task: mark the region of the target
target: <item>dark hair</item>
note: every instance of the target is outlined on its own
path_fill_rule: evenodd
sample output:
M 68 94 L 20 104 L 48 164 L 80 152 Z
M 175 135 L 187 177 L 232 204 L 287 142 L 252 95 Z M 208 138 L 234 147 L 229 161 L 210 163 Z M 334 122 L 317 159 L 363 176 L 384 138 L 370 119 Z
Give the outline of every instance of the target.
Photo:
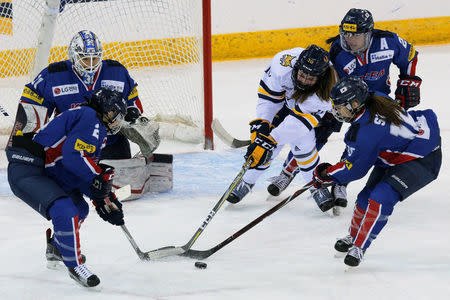
M 302 103 L 310 96 L 315 93 L 316 93 L 319 98 L 323 101 L 329 101 L 332 87 L 335 85 L 337 78 L 337 74 L 333 66 L 330 65 L 327 69 L 324 74 L 319 77 L 318 76 L 318 80 L 311 90 L 306 93 L 302 93 L 302 92 L 296 89 L 292 97 L 295 100 Z
M 366 101 L 365 106 L 370 112 L 370 122 L 374 122 L 373 121 L 376 115 L 378 115 L 386 120 L 386 121 L 398 126 L 402 124 L 402 119 L 401 115 L 406 115 L 405 111 L 400 105 L 388 98 L 378 95 L 372 94 Z

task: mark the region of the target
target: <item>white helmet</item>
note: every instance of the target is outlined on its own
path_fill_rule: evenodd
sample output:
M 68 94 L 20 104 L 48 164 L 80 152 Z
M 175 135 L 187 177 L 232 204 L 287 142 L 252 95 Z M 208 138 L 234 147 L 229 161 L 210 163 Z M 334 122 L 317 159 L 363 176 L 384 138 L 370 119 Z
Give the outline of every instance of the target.
M 103 51 L 101 43 L 97 36 L 92 31 L 84 30 L 77 33 L 72 39 L 68 48 L 68 53 L 69 59 L 72 63 L 76 71 L 81 77 L 84 83 L 88 85 L 93 84 L 95 74 L 100 67 L 102 62 Z

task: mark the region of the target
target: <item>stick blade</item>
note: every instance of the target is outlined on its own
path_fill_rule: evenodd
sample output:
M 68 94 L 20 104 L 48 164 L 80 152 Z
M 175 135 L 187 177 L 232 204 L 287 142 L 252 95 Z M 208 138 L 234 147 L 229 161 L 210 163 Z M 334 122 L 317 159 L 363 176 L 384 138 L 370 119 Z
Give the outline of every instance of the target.
M 151 260 L 158 259 L 170 256 L 179 255 L 185 252 L 185 251 L 182 247 L 168 246 L 167 247 L 159 248 L 145 253 L 143 254 Z

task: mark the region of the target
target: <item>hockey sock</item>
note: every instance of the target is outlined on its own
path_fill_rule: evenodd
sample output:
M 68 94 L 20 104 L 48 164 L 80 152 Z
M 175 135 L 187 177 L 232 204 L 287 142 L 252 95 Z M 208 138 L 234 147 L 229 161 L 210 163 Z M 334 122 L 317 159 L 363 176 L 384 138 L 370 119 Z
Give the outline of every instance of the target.
M 361 222 L 366 212 L 362 209 L 356 204 L 355 205 L 351 222 L 350 229 L 349 228 L 350 235 L 354 238 L 357 234 L 360 227 Z
M 49 214 L 53 222 L 54 230 L 53 242 L 57 247 L 61 254 L 65 265 L 69 268 L 73 268 L 81 264 L 81 255 L 79 235 L 79 220 L 78 211 L 71 198 L 60 198 L 54 202 L 52 206 L 49 210 Z

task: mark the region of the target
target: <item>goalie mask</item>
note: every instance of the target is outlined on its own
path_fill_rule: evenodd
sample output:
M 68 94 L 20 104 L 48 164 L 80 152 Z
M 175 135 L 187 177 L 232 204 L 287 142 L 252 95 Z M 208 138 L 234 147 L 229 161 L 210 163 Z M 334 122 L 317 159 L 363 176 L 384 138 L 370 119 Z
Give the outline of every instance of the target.
M 113 90 L 105 88 L 101 88 L 94 92 L 87 104 L 94 109 L 98 114 L 100 119 L 101 119 L 107 130 L 108 134 L 113 135 L 118 133 L 124 123 L 124 117 L 126 113 L 126 103 L 122 96 L 120 92 Z
M 77 33 L 72 39 L 68 48 L 68 56 L 76 71 L 86 85 L 92 85 L 94 81 L 95 75 L 101 65 L 102 61 L 103 52 L 101 43 L 96 35 L 90 31 L 84 30 Z
M 332 89 L 330 97 L 333 102 L 333 108 L 332 113 L 338 121 L 351 123 L 364 106 L 370 95 L 368 85 L 361 79 L 355 76 L 343 77 Z

